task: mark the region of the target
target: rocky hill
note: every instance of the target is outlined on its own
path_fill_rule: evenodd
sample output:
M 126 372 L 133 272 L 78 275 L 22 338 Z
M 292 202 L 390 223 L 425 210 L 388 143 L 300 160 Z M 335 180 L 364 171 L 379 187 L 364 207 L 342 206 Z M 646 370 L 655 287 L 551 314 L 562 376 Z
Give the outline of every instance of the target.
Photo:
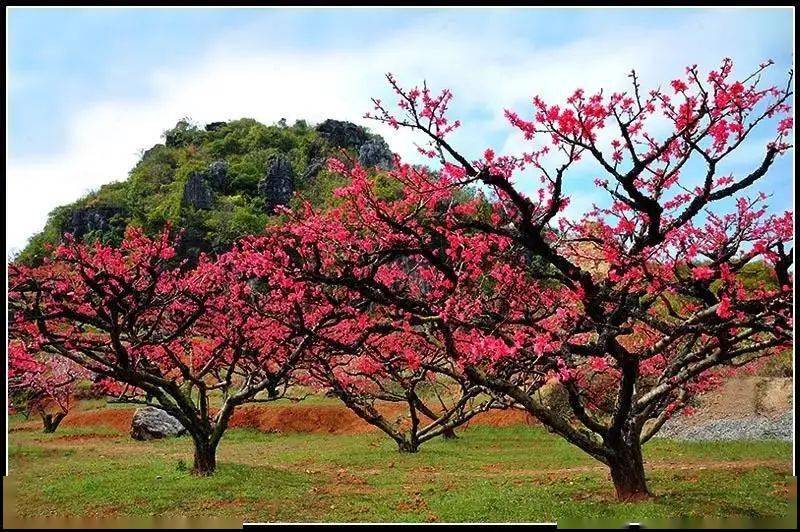
M 380 137 L 353 123 L 329 119 L 313 127 L 301 120 L 290 126 L 283 121 L 273 125 L 264 125 L 250 118 L 226 122 L 214 122 L 201 127 L 184 119 L 163 134 L 163 142 L 145 151 L 125 181 L 110 183 L 71 204 L 56 208 L 50 215 L 44 230 L 32 238 L 17 260 L 33 262 L 44 255 L 49 244 L 56 244 L 66 232 L 87 240 L 118 243 L 128 223 L 141 226 L 151 233 L 160 230 L 167 222 L 184 231 L 180 253 L 190 259 L 202 251 L 222 251 L 243 235 L 259 231 L 280 218 L 274 214 L 278 206 L 291 204 L 296 191 L 319 206 L 331 201 L 331 193 L 340 183 L 340 178 L 327 174 L 324 162 L 330 155 L 345 150 L 364 165 L 386 168 L 392 164 L 392 155 L 386 142 Z

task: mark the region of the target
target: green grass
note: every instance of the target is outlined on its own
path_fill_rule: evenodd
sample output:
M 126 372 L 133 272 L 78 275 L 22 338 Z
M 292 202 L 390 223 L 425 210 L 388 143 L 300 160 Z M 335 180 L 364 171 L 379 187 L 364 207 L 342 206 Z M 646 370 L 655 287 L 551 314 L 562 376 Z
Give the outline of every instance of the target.
M 670 519 L 707 520 L 738 519 L 734 524 L 752 525 L 752 519 L 788 520 L 796 515 L 794 480 L 790 473 L 791 445 L 783 442 L 739 442 L 685 443 L 657 440 L 645 447 L 651 487 L 657 497 L 643 503 L 617 503 L 606 471 L 585 454 L 540 429 L 527 426 L 500 428 L 477 426 L 463 431 L 456 441 L 429 441 L 418 454 L 400 455 L 386 438 L 374 433 L 348 436 L 299 434 L 267 434 L 251 430 L 230 430 L 219 449 L 217 474 L 206 479 L 190 476 L 192 450 L 189 438 L 140 442 L 109 430 L 62 427 L 55 435 L 23 430 L 10 432 L 10 476 L 4 479 L 4 505 L 16 519 L 85 518 L 162 519 L 216 517 L 235 523 L 245 521 L 510 521 L 618 524 L 633 521 L 661 524 Z

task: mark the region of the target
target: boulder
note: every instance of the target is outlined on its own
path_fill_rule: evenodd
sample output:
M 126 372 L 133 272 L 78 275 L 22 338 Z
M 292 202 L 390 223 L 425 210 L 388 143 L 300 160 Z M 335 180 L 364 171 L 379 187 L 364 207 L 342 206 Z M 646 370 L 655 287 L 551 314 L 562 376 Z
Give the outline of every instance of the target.
M 270 158 L 267 164 L 266 173 L 258 185 L 258 191 L 260 196 L 264 199 L 267 212 L 271 214 L 275 212 L 276 207 L 280 206 L 287 205 L 293 194 L 295 189 L 294 171 L 288 158 L 281 153 Z
M 358 159 L 360 164 L 367 167 L 377 167 L 384 170 L 391 169 L 393 162 L 393 155 L 387 143 L 380 137 L 376 137 L 366 142 L 359 148 Z
M 369 139 L 369 135 L 364 128 L 355 124 L 350 122 L 327 119 L 316 127 L 316 131 L 333 146 L 337 147 L 357 150 Z
M 184 186 L 182 204 L 199 209 L 210 209 L 213 205 L 213 197 L 211 189 L 205 178 L 204 173 L 192 173 Z
M 141 441 L 170 437 L 179 436 L 186 433 L 186 430 L 176 418 L 167 413 L 163 410 L 155 407 L 147 406 L 136 410 L 132 419 L 130 435 L 133 439 Z

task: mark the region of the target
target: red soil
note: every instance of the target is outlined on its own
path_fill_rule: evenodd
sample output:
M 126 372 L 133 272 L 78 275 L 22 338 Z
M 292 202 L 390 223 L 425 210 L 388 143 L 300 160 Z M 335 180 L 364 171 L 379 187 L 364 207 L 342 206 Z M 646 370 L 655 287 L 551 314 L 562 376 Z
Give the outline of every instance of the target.
M 345 434 L 358 434 L 378 430 L 360 419 L 347 408 L 336 404 L 326 405 L 300 403 L 294 404 L 247 405 L 236 410 L 231 421 L 231 427 L 250 428 L 268 432 L 287 432 Z M 689 420 L 719 419 L 760 413 L 773 416 L 781 414 L 791 407 L 792 387 L 790 378 L 776 378 L 748 377 L 729 381 L 716 393 L 709 394 L 701 399 L 702 407 Z M 62 426 L 83 427 L 105 427 L 125 433 L 129 433 L 134 407 L 122 408 L 105 408 L 93 410 L 74 410 L 64 420 Z M 523 411 L 515 409 L 487 411 L 478 415 L 470 421 L 469 425 L 485 425 L 501 427 L 525 424 L 538 424 L 535 419 Z M 396 404 L 385 404 L 378 407 L 390 421 L 408 422 L 405 409 Z M 33 415 L 29 421 L 17 425 L 10 430 L 41 431 L 41 421 Z
M 62 423 L 63 426 L 83 427 L 106 427 L 128 433 L 130 430 L 134 409 L 122 408 L 106 408 L 97 410 L 72 412 L 66 417 Z
M 237 409 L 231 419 L 230 426 L 237 428 L 249 428 L 268 432 L 348 434 L 358 434 L 378 430 L 359 418 L 347 408 L 333 405 L 300 405 L 245 406 Z M 124 433 L 129 432 L 135 408 L 104 408 L 103 409 L 84 411 L 73 411 L 64 420 L 61 426 L 72 427 L 105 427 Z M 517 410 L 495 410 L 479 414 L 470 421 L 469 425 L 486 425 L 502 427 L 519 424 L 532 424 L 536 422 L 527 413 Z M 382 409 L 389 419 L 393 421 L 404 414 L 402 409 L 392 405 Z M 37 430 L 40 426 L 38 419 L 33 419 L 17 427 L 17 430 Z
M 292 405 L 288 406 L 270 406 L 266 407 L 252 406 L 247 406 L 237 409 L 232 416 L 230 423 L 231 427 L 251 428 L 267 432 L 300 432 L 342 434 L 356 434 L 370 431 L 373 427 L 362 420 L 349 410 L 340 406 L 317 405 L 310 406 L 302 405 Z
M 249 406 L 238 409 L 231 418 L 231 427 L 252 428 L 268 432 L 296 432 L 340 434 L 358 434 L 378 430 L 359 418 L 348 409 L 339 406 L 317 405 L 292 405 L 267 407 Z M 488 425 L 502 427 L 518 424 L 534 424 L 533 418 L 524 412 L 517 410 L 498 410 L 481 413 L 469 422 L 473 425 Z M 392 421 L 403 415 L 404 409 L 392 405 L 382 409 L 384 414 Z
M 538 421 L 531 415 L 524 411 L 516 409 L 510 409 L 506 410 L 493 410 L 479 414 L 469 422 L 470 424 L 477 425 L 485 425 L 499 427 L 504 427 L 523 424 L 532 425 L 538 424 Z

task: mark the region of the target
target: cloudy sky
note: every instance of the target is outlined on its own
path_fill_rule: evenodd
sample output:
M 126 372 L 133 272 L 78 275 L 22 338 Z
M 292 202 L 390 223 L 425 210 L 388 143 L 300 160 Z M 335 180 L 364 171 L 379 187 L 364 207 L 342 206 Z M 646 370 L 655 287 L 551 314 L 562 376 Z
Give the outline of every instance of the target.
M 249 117 L 268 123 L 281 119 L 319 121 L 328 117 L 360 122 L 383 134 L 398 154 L 414 157 L 413 139 L 364 122 L 370 96 L 389 97 L 382 75 L 388 71 L 413 84 L 425 78 L 433 87 L 450 87 L 457 97 L 453 109 L 465 124 L 454 139 L 464 152 L 478 156 L 488 146 L 500 152 L 519 148 L 519 140 L 503 120 L 503 108 L 527 111 L 534 93 L 556 101 L 578 88 L 616 90 L 625 88 L 627 73 L 635 67 L 645 87 L 665 85 L 692 63 L 709 70 L 730 56 L 743 74 L 769 58 L 776 62 L 768 80 L 779 84 L 792 64 L 792 12 L 787 9 L 491 9 L 12 9 L 8 11 L 7 254 L 23 248 L 28 238 L 43 227 L 48 211 L 108 182 L 124 179 L 141 152 L 159 141 L 161 133 L 185 115 L 199 123 Z M 790 155 L 779 162 L 763 185 L 776 211 L 791 208 L 792 164 Z M 571 210 L 586 210 L 597 198 L 592 178 L 570 181 Z M 747 171 L 763 154 L 763 145 L 740 154 L 730 171 Z M 764 130 L 763 141 L 775 130 Z

